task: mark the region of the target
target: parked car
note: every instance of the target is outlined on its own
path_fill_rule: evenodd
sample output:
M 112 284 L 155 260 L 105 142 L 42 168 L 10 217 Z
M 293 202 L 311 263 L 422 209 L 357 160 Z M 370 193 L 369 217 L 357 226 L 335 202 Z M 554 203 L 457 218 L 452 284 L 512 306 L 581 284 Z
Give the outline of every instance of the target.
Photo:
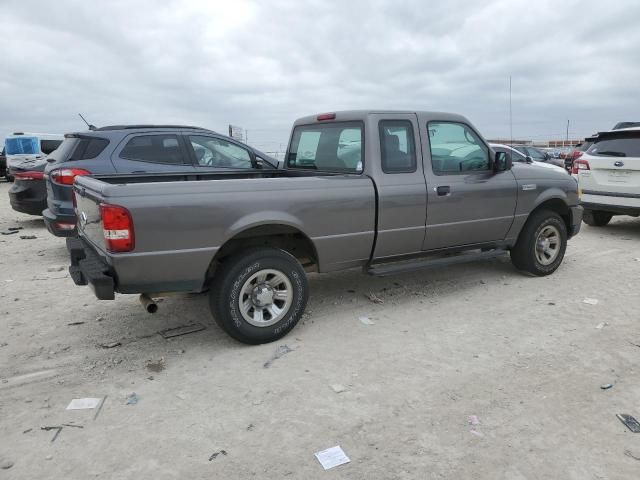
M 577 177 L 582 194 L 582 203 L 585 209 L 584 216 L 585 223 L 592 226 L 606 226 L 614 215 L 630 215 L 636 217 L 640 215 L 640 128 L 634 127 L 604 132 L 600 132 L 593 144 L 582 156 L 574 161 L 572 173 Z
M 10 203 L 13 209 L 19 212 L 34 215 L 41 215 L 47 204 L 47 193 L 44 178 L 44 170 L 47 164 L 45 159 L 27 160 L 12 168 L 14 182 L 9 191 Z
M 72 187 L 75 177 L 83 175 L 125 173 L 130 174 L 165 173 L 196 174 L 219 170 L 232 171 L 277 168 L 279 161 L 255 149 L 223 135 L 202 128 L 185 126 L 123 125 L 104 127 L 89 131 L 67 134 L 60 148 L 46 160 L 50 163 L 45 170 L 47 197 L 47 207 L 43 213 L 47 229 L 54 235 L 64 237 L 73 236 L 76 232 L 76 218 L 72 202 Z
M 304 271 L 330 272 L 359 267 L 380 276 L 498 256 L 510 251 L 514 266 L 539 277 L 553 273 L 562 262 L 568 238 L 579 232 L 582 216 L 575 179 L 554 167 L 512 163 L 504 152 L 495 153 L 466 118 L 453 114 L 422 112 L 347 111 L 306 117 L 295 121 L 283 170 L 255 171 L 246 173 L 170 176 L 158 174 L 81 176 L 75 180 L 79 238 L 66 239 L 71 258 L 70 274 L 77 285 L 91 285 L 98 299 L 113 299 L 115 293 L 140 293 L 144 305 L 150 306 L 157 292 L 199 292 L 210 289 L 210 307 L 215 320 L 231 336 L 250 345 L 273 341 L 287 334 L 303 315 L 309 291 Z
M 548 162 L 535 160 L 530 156 L 525 154 L 515 146 L 513 147 L 502 144 L 495 144 L 491 143 L 490 146 L 496 152 L 504 152 L 514 163 L 518 162 L 522 164 L 533 164 L 540 167 L 553 169 L 557 171 L 561 171 L 564 173 L 568 173 L 563 168 Z
M 4 143 L 7 160 L 8 180 L 13 181 L 12 169 L 16 168 L 26 160 L 38 160 L 43 158 L 57 149 L 64 139 L 64 135 L 54 134 L 31 133 L 17 132 L 6 137 Z
M 640 127 L 640 122 L 630 122 L 626 121 L 628 122 L 620 122 L 615 125 L 612 130 L 624 129 L 634 127 Z
M 547 152 L 544 151 L 535 147 L 522 145 L 515 145 L 512 147 L 525 155 L 531 157 L 534 161 L 546 163 L 564 168 L 564 162 L 559 159 L 559 153 L 557 158 L 555 158 Z
M 7 176 L 7 166 L 6 161 L 5 148 L 3 147 L 0 153 L 0 178 L 6 178 Z
M 575 146 L 573 151 L 565 158 L 565 167 L 568 171 L 572 171 L 573 167 L 573 162 L 578 158 L 583 155 L 584 152 L 588 150 L 593 143 L 597 137 L 597 135 L 593 135 L 589 137 L 586 137 L 584 141 Z

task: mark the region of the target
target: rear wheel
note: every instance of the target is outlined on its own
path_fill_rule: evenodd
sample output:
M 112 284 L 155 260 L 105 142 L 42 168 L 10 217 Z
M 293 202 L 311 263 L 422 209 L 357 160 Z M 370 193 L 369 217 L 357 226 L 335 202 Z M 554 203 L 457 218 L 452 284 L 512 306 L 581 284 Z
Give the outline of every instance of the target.
M 306 275 L 300 263 L 291 255 L 285 251 L 273 248 L 260 248 L 246 251 L 224 260 L 215 276 L 210 293 L 210 308 L 215 320 L 221 328 L 233 338 L 247 344 L 260 344 L 274 341 L 282 337 L 294 328 L 304 312 L 308 296 L 308 289 Z
M 544 276 L 553 273 L 559 266 L 563 259 L 567 243 L 567 228 L 562 218 L 554 212 L 549 210 L 541 210 L 531 215 L 521 232 L 516 245 L 510 250 L 512 262 L 518 269 L 523 270 L 537 276 Z
M 587 225 L 600 227 L 601 226 L 605 226 L 609 223 L 613 216 L 613 214 L 604 211 L 588 210 L 585 209 L 583 215 L 583 220 Z

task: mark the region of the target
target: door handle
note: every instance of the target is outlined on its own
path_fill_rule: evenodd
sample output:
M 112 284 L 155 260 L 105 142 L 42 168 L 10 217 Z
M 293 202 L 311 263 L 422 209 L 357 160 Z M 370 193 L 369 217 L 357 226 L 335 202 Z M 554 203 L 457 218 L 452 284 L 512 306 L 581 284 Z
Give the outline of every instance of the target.
M 440 196 L 447 196 L 451 194 L 450 186 L 438 186 L 436 189 L 437 195 Z

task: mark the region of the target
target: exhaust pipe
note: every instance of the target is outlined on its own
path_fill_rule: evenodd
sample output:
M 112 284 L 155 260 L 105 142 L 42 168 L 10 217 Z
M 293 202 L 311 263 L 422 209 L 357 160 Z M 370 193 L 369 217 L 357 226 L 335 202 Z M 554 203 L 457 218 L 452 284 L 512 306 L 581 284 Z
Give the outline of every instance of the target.
M 146 311 L 151 314 L 156 313 L 158 309 L 158 305 L 157 304 L 148 294 L 144 293 L 142 294 L 141 294 L 139 298 L 140 302 L 143 306 Z

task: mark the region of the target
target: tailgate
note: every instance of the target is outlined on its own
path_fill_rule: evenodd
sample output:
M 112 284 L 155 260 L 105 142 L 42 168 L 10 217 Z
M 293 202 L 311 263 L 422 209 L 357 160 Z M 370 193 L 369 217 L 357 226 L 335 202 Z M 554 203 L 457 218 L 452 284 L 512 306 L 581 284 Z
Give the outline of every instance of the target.
M 107 185 L 99 180 L 89 177 L 78 177 L 74 186 L 74 191 L 76 202 L 77 227 L 79 236 L 83 237 L 95 247 L 103 253 L 105 249 L 104 242 L 104 236 L 99 206 L 101 203 L 105 203 L 102 192 L 102 188 Z
M 580 169 L 579 174 L 580 186 L 585 194 L 593 191 L 602 194 L 607 192 L 623 196 L 640 194 L 640 130 L 608 132 L 601 135 L 588 151 L 577 162 L 588 162 L 588 169 Z
M 584 170 L 580 171 L 580 182 L 582 190 L 594 190 L 600 192 L 605 192 L 629 194 L 640 194 L 640 158 L 625 157 L 621 158 L 601 157 L 590 156 L 583 159 L 589 162 L 590 170 Z

